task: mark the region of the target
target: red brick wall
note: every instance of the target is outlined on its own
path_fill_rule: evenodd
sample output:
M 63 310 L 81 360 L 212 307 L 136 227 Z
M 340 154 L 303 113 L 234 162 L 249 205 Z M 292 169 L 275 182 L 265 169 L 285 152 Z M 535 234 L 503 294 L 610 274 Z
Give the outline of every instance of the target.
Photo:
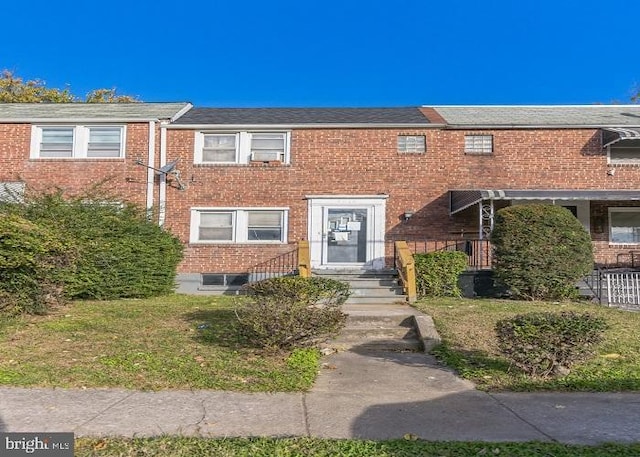
M 493 130 L 489 131 L 386 129 L 310 129 L 293 131 L 291 141 L 291 163 L 287 165 L 234 165 L 210 166 L 193 164 L 194 132 L 186 130 L 168 130 L 168 161 L 180 157 L 182 176 L 189 186 L 184 192 L 168 188 L 166 225 L 184 241 L 189 242 L 190 207 L 286 207 L 290 209 L 288 238 L 291 243 L 307 237 L 307 202 L 304 195 L 345 195 L 388 194 L 386 222 L 387 237 L 446 238 L 477 235 L 477 209 L 470 209 L 452 217 L 448 213 L 448 190 L 469 188 L 516 189 L 635 189 L 640 182 L 640 167 L 618 167 L 614 176 L 607 176 L 606 154 L 602 152 L 599 130 L 594 129 L 572 130 Z M 240 245 L 224 246 L 194 244 L 189 246 L 181 272 L 240 272 L 293 246 Z M 469 133 L 493 134 L 494 138 L 494 154 L 487 156 L 464 155 L 464 135 Z M 398 134 L 416 135 L 423 134 L 427 137 L 427 152 L 423 154 L 401 154 L 396 151 Z M 415 211 L 414 217 L 406 223 L 401 220 L 405 210 Z
M 595 129 L 563 130 L 542 129 L 477 131 L 424 129 L 314 129 L 293 131 L 291 137 L 291 163 L 282 165 L 268 164 L 210 166 L 193 164 L 194 131 L 176 129 L 167 131 L 167 157 L 169 161 L 180 158 L 179 168 L 188 189 L 167 188 L 166 226 L 188 244 L 191 207 L 289 207 L 289 245 L 188 245 L 185 259 L 179 268 L 183 272 L 239 272 L 293 248 L 293 242 L 307 237 L 307 195 L 342 195 L 387 194 L 387 238 L 440 238 L 476 237 L 478 228 L 477 208 L 471 208 L 452 217 L 448 213 L 448 190 L 471 188 L 512 189 L 640 189 L 640 167 L 617 165 L 614 177 L 607 174 L 606 154 L 602 151 L 599 131 Z M 104 189 L 141 205 L 145 205 L 147 169 L 134 163 L 139 158 L 146 162 L 148 153 L 148 123 L 132 123 L 127 126 L 126 158 L 117 160 L 71 160 L 29 159 L 31 126 L 27 124 L 0 124 L 0 181 L 25 181 L 29 189 L 59 187 L 72 194 L 77 194 L 106 179 Z M 608 245 L 607 206 L 634 206 L 623 202 L 593 202 L 591 225 L 599 262 L 612 261 L 624 247 Z M 493 134 L 494 154 L 486 156 L 464 155 L 464 135 L 469 133 Z M 426 154 L 401 154 L 396 151 L 398 134 L 427 136 Z M 401 221 L 406 209 L 416 213 L 409 222 Z M 156 166 L 159 162 L 159 129 L 156 133 Z M 158 204 L 158 189 L 155 185 L 154 203 Z
M 147 169 L 134 163 L 137 158 L 147 161 L 149 123 L 136 123 L 127 125 L 125 159 L 30 159 L 31 124 L 0 124 L 0 181 L 24 181 L 30 191 L 43 191 L 59 188 L 72 195 L 81 194 L 99 183 L 105 192 L 117 198 L 134 202 L 145 206 L 146 198 Z M 159 152 L 159 136 L 156 144 Z

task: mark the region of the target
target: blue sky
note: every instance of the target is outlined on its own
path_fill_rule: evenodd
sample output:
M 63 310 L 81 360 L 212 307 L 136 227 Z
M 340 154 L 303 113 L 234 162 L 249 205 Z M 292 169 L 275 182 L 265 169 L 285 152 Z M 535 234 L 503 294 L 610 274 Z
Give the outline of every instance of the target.
M 0 47 L 0 68 L 9 68 L 24 78 L 41 78 L 51 87 L 69 86 L 79 96 L 96 87 L 117 87 L 119 92 L 140 97 L 143 101 L 189 101 L 199 106 L 255 107 L 260 106 L 399 106 L 450 104 L 568 104 L 626 102 L 640 82 L 639 30 L 635 24 L 640 12 L 638 0 L 537 0 L 533 1 L 501 0 L 387 0 L 322 0 L 224 1 L 110 0 L 105 2 L 32 0 L 3 4 L 3 43 Z

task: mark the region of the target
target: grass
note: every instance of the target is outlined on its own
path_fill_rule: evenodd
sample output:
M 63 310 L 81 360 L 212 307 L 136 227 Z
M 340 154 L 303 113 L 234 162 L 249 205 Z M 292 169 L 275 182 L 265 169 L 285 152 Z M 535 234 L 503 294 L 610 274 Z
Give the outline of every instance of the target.
M 414 306 L 432 316 L 443 341 L 442 345 L 435 350 L 436 355 L 445 363 L 458 371 L 461 376 L 474 382 L 480 389 L 489 390 L 534 391 L 539 390 L 580 391 L 640 391 L 640 339 L 637 332 L 640 327 L 640 313 L 628 312 L 589 303 L 557 303 L 475 299 L 424 299 Z M 537 311 L 565 311 L 589 312 L 602 317 L 609 323 L 604 342 L 600 345 L 596 356 L 589 361 L 577 366 L 565 377 L 549 380 L 529 379 L 518 370 L 511 367 L 506 359 L 502 357 L 498 349 L 494 328 L 497 321 L 514 315 Z
M 329 457 L 410 457 L 414 456 L 429 457 L 501 456 L 520 457 L 548 456 L 561 457 L 577 456 L 586 457 L 602 457 L 640 455 L 640 444 L 608 444 L 596 446 L 565 445 L 556 443 L 497 443 L 433 442 L 405 440 L 377 441 L 347 440 L 329 440 L 306 438 L 272 439 L 265 438 L 245 439 L 214 439 L 162 437 L 150 439 L 76 439 L 75 455 L 79 457 L 100 456 L 108 457 L 147 456 L 197 457 L 201 456 L 232 457 L 288 456 Z
M 266 354 L 248 346 L 238 335 L 232 300 L 227 297 L 210 297 L 173 295 L 154 299 L 106 301 L 77 301 L 46 316 L 26 316 L 18 318 L 0 318 L 0 384 L 18 386 L 63 387 L 114 387 L 151 390 L 168 389 L 207 389 L 241 391 L 302 391 L 311 387 L 318 369 L 319 354 L 301 354 Z

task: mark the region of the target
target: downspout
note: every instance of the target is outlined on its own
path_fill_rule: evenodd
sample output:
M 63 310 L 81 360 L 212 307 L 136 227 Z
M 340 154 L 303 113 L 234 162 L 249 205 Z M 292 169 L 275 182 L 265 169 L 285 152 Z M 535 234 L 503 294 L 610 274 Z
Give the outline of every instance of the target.
M 147 178 L 146 201 L 147 218 L 151 221 L 153 212 L 154 198 L 155 171 L 151 168 L 147 168 Z M 155 121 L 150 121 L 149 124 L 148 153 L 148 163 L 149 167 L 155 167 L 155 129 L 156 125 Z
M 166 215 L 166 193 L 167 189 L 166 178 L 166 173 L 160 173 L 159 180 L 160 178 L 159 189 L 159 205 L 158 212 L 159 210 L 158 222 L 159 226 L 164 226 Z M 163 167 L 167 163 L 166 156 L 166 136 L 167 130 L 166 125 L 160 124 L 160 161 L 159 168 Z

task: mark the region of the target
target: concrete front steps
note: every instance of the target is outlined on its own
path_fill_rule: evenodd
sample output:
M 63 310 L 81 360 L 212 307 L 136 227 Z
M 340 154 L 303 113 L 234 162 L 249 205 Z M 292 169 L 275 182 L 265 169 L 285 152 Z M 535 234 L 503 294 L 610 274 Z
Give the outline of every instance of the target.
M 406 303 L 406 295 L 403 294 L 402 286 L 398 282 L 397 274 L 395 270 L 364 270 L 342 269 L 332 269 L 330 270 L 313 270 L 312 274 L 315 276 L 327 277 L 349 283 L 351 290 L 351 295 L 346 304 L 381 304 Z
M 339 335 L 334 339 L 326 343 L 325 347 L 338 351 L 367 352 L 429 352 L 440 340 L 430 317 L 423 314 L 406 305 L 391 305 L 387 304 L 367 305 L 352 304 L 343 306 L 343 311 L 348 314 L 346 325 Z

